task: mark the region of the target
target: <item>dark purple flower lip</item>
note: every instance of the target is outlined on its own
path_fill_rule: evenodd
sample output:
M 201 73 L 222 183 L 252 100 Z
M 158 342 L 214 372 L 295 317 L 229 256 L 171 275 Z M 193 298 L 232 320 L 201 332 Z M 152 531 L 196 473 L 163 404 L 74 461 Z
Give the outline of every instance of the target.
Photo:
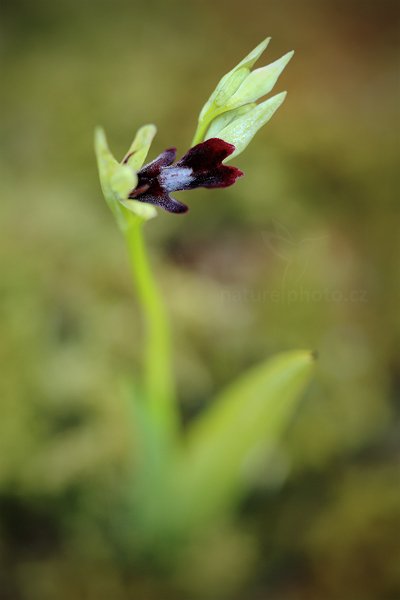
M 136 188 L 130 192 L 128 198 L 159 206 L 165 210 L 174 213 L 183 213 L 188 211 L 188 207 L 170 196 L 171 192 L 194 189 L 198 187 L 213 188 L 223 188 L 234 184 L 239 177 L 243 176 L 243 172 L 232 166 L 225 165 L 221 162 L 234 152 L 235 146 L 217 138 L 212 138 L 193 147 L 177 162 L 173 164 L 176 157 L 176 148 L 168 148 L 154 160 L 143 167 L 138 173 L 138 182 Z

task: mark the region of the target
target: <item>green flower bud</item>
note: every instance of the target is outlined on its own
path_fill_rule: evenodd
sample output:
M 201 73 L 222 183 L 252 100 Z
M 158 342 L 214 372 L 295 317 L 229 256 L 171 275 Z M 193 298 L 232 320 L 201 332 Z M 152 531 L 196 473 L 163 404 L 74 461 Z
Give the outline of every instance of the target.
M 206 118 L 208 113 L 218 112 L 218 107 L 223 107 L 229 99 L 237 90 L 249 74 L 250 70 L 269 44 L 271 38 L 269 37 L 264 40 L 252 51 L 235 67 L 222 78 L 201 111 L 199 118 L 199 123 Z
M 236 145 L 238 144 L 231 139 L 240 137 L 241 141 L 240 146 L 232 156 L 239 154 L 247 145 L 256 132 L 273 114 L 284 99 L 281 95 L 272 99 L 270 104 L 262 103 L 260 110 L 255 110 L 255 103 L 272 90 L 282 72 L 293 55 L 293 51 L 286 54 L 279 59 L 267 66 L 251 71 L 254 64 L 268 45 L 270 38 L 266 38 L 232 70 L 222 78 L 200 113 L 198 126 L 193 142 L 195 144 L 212 137 L 218 137 Z M 238 133 L 244 127 L 246 131 L 246 137 Z M 260 118 L 259 122 L 255 123 L 254 118 Z M 229 138 L 223 137 L 228 131 Z M 276 107 L 277 97 L 279 102 Z M 245 138 L 246 144 L 242 143 Z
M 255 102 L 270 92 L 273 88 L 282 72 L 294 54 L 294 50 L 286 54 L 282 57 L 274 62 L 264 67 L 255 70 L 251 72 L 242 83 L 235 93 L 229 99 L 225 105 L 230 108 L 236 108 L 244 105 L 248 103 Z
M 230 123 L 239 117 L 245 114 L 254 108 L 256 105 L 255 103 L 251 103 L 240 107 L 230 111 L 228 111 L 215 118 L 211 123 L 211 124 L 207 131 L 206 139 L 214 137 L 221 137 L 220 132 Z
M 263 102 L 258 105 L 253 105 L 251 109 L 236 117 L 222 129 L 218 132 L 218 137 L 235 146 L 235 150 L 229 158 L 235 157 L 245 149 L 256 133 L 264 124 L 268 122 L 273 115 L 283 102 L 286 96 L 286 92 L 282 92 Z

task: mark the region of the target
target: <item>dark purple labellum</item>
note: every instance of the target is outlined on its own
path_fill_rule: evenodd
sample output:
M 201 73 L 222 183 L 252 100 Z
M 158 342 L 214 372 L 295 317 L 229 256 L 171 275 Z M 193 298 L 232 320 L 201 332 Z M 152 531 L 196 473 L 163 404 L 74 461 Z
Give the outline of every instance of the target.
M 130 192 L 129 198 L 159 206 L 167 211 L 175 213 L 186 213 L 189 207 L 170 196 L 170 192 L 193 189 L 198 187 L 213 188 L 223 188 L 233 184 L 244 173 L 235 167 L 225 165 L 221 162 L 234 152 L 235 146 L 217 138 L 212 138 L 193 147 L 177 162 L 173 164 L 176 157 L 176 148 L 168 148 L 154 160 L 143 167 L 138 173 L 138 183 L 135 189 Z

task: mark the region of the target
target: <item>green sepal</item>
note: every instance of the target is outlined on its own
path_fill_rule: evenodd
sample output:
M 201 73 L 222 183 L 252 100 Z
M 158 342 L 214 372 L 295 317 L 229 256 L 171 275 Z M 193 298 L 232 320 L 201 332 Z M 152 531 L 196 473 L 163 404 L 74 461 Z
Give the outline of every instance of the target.
M 100 127 L 95 130 L 95 149 L 101 186 L 106 202 L 113 213 L 120 228 L 124 231 L 130 226 L 130 212 L 144 221 L 151 219 L 157 214 L 155 207 L 128 198 L 130 191 L 136 187 L 138 179 L 136 171 L 142 166 L 155 132 L 154 126 L 147 126 L 140 129 L 130 149 L 134 148 L 134 153 L 125 164 L 118 162 L 110 152 L 104 130 Z M 133 168 L 141 162 L 139 167 Z

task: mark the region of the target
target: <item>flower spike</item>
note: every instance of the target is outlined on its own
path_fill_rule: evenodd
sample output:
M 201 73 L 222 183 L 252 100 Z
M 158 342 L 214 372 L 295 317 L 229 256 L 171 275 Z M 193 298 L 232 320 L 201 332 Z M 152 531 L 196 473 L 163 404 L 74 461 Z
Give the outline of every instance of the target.
M 102 188 L 107 202 L 114 214 L 120 227 L 124 230 L 129 228 L 133 215 L 143 222 L 156 215 L 155 205 L 171 213 L 186 213 L 189 207 L 170 196 L 173 192 L 198 188 L 224 188 L 232 185 L 244 174 L 238 168 L 224 164 L 225 159 L 239 155 L 246 147 L 260 128 L 269 120 L 284 101 L 287 92 L 279 93 L 261 102 L 256 103 L 270 92 L 293 55 L 291 51 L 269 65 L 253 70 L 254 65 L 270 42 L 269 36 L 263 41 L 229 72 L 221 80 L 201 110 L 192 148 L 176 163 L 176 148 L 168 148 L 155 159 L 143 166 L 145 160 L 156 131 L 155 125 L 146 125 L 140 129 L 121 163 L 117 162 L 109 150 L 104 132 L 100 129 L 96 130 L 95 145 Z

